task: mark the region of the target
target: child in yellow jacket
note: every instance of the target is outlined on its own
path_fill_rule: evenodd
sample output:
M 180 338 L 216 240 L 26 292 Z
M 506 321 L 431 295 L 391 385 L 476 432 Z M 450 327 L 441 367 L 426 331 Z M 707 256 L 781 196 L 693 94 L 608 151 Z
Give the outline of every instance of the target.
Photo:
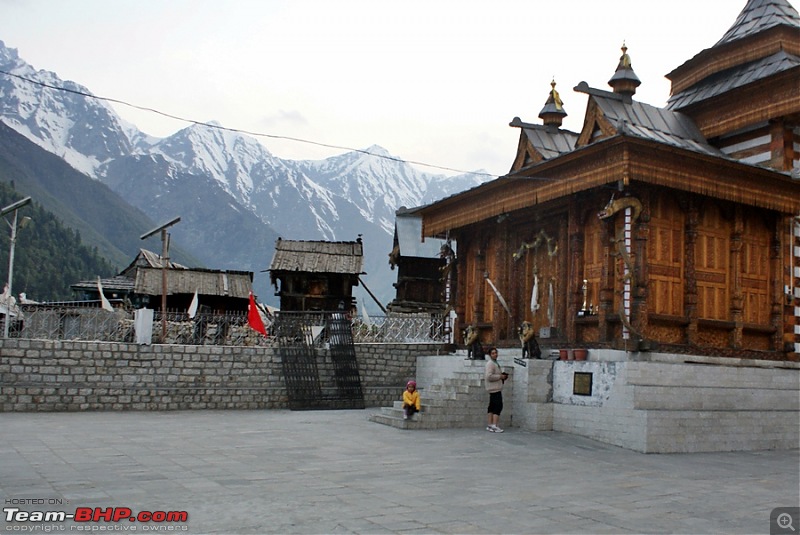
M 403 393 L 403 404 L 404 420 L 406 420 L 413 416 L 415 413 L 420 411 L 421 403 L 419 393 L 416 389 L 416 382 L 412 380 L 407 383 L 406 389 Z

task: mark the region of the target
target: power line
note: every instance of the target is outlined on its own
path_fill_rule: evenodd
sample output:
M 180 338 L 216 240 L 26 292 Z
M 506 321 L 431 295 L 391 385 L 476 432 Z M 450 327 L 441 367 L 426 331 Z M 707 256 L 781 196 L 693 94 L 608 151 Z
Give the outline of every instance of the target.
M 244 134 L 252 136 L 292 141 L 321 147 L 360 153 L 396 162 L 407 163 L 452 172 L 496 178 L 498 176 L 489 173 L 468 171 L 412 160 L 407 160 L 391 156 L 373 153 L 366 150 L 331 144 L 323 143 L 295 137 L 264 133 L 226 127 L 218 124 L 209 123 L 179 116 L 148 107 L 134 104 L 115 98 L 98 96 L 86 92 L 46 83 L 0 69 L 0 73 L 11 76 L 29 83 L 51 89 L 103 101 L 122 105 L 139 110 L 148 112 L 172 119 L 197 125 L 220 130 Z

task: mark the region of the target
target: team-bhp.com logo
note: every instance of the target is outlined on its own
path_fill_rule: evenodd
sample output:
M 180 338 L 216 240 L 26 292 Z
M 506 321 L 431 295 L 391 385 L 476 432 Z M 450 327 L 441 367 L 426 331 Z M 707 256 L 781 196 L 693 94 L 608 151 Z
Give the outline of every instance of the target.
M 184 523 L 188 521 L 188 511 L 142 511 L 134 513 L 132 509 L 125 507 L 93 508 L 85 507 L 77 507 L 74 512 L 58 511 L 29 511 L 23 510 L 18 507 L 3 507 L 5 522 L 59 522 L 72 521 L 77 523 L 122 522 L 154 523 L 158 524 L 177 523 Z

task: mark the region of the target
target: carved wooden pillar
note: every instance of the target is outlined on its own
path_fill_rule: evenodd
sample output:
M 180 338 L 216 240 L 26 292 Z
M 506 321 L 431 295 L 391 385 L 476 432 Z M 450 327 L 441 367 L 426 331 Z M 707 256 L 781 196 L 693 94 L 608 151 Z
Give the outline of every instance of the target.
M 599 291 L 598 316 L 599 341 L 604 342 L 612 341 L 614 331 L 610 324 L 607 320 L 616 316 L 614 309 L 614 293 L 616 257 L 612 255 L 611 238 L 614 233 L 613 218 L 604 221 L 601 225 L 602 255 L 603 261 Z
M 793 255 L 792 239 L 793 225 L 791 217 L 775 217 L 775 221 L 770 244 L 770 279 L 772 283 L 770 290 L 771 306 L 770 323 L 776 329 L 770 348 L 777 351 L 785 351 L 784 344 L 784 334 L 787 324 L 793 335 L 794 322 L 786 321 L 791 317 L 784 314 L 784 305 L 787 301 L 784 285 L 785 280 L 781 252 L 786 251 Z M 792 261 L 787 261 L 786 266 L 791 265 Z M 790 286 L 791 293 L 794 287 Z M 793 280 L 791 273 L 789 279 Z M 789 233 L 785 232 L 788 227 Z M 792 347 L 789 352 L 794 351 Z M 788 242 L 784 241 L 788 238 Z
M 504 221 L 495 226 L 497 234 L 496 244 L 495 265 L 490 268 L 496 275 L 495 284 L 513 313 L 514 309 L 510 307 L 509 300 L 511 294 L 512 282 L 510 276 L 512 271 L 510 266 L 511 258 L 510 234 L 508 222 Z M 509 340 L 515 318 L 499 303 L 495 308 L 495 316 L 493 320 L 495 335 L 495 340 Z
M 685 227 L 685 256 L 684 273 L 685 278 L 684 297 L 684 305 L 685 315 L 688 322 L 685 334 L 686 343 L 691 346 L 697 344 L 698 334 L 698 317 L 697 310 L 698 296 L 696 272 L 696 257 L 695 252 L 698 235 L 699 209 L 694 199 L 682 199 L 680 203 L 686 212 Z
M 648 285 L 649 277 L 648 246 L 650 234 L 650 202 L 649 195 L 641 195 L 642 211 L 632 230 L 634 238 L 634 271 L 633 278 L 635 285 L 632 289 L 632 315 L 631 322 L 639 331 L 643 338 L 647 338 L 648 312 Z
M 734 211 L 734 219 L 730 245 L 730 278 L 731 292 L 729 316 L 731 320 L 734 324 L 734 328 L 730 335 L 729 345 L 737 350 L 743 347 L 743 299 L 742 276 L 742 256 L 744 223 L 741 207 L 737 205 Z
M 484 315 L 486 302 L 486 293 L 485 289 L 486 285 L 484 274 L 487 269 L 487 246 L 485 237 L 481 235 L 476 243 L 475 258 L 475 269 L 472 278 L 474 301 L 474 317 L 476 323 L 483 323 L 492 320 Z
M 456 293 L 454 307 L 457 318 L 456 323 L 453 327 L 455 332 L 454 339 L 461 343 L 462 339 L 460 334 L 467 324 L 466 320 L 467 300 L 467 279 L 469 272 L 467 262 L 467 258 L 470 251 L 469 243 L 466 239 L 462 240 L 456 237 L 455 280 Z
M 554 293 L 555 305 L 553 325 L 557 328 L 558 334 L 558 338 L 562 340 L 568 340 L 568 314 L 567 310 L 568 306 L 568 299 L 561 296 L 568 296 L 568 283 L 570 275 L 570 267 L 571 259 L 569 241 L 569 237 L 570 233 L 568 224 L 569 218 L 568 212 L 561 217 L 561 223 L 558 234 L 559 252 L 557 257 L 558 261 L 555 274 L 547 282 L 545 307 L 549 307 L 549 287 L 551 283 L 554 288 Z
M 583 244 L 584 238 L 579 204 L 574 198 L 570 201 L 568 222 L 569 242 L 569 254 L 570 262 L 568 282 L 565 294 L 568 296 L 566 314 L 567 340 L 574 342 L 577 338 L 577 333 L 575 320 L 583 301 L 582 287 L 583 273 Z

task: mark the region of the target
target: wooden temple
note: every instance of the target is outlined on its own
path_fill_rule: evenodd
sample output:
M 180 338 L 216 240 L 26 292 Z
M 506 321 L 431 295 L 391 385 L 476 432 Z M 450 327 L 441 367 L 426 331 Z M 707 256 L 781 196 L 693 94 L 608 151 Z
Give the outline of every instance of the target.
M 363 245 L 360 236 L 355 242 L 342 242 L 287 240 L 279 238 L 276 242 L 275 252 L 269 269 L 272 282 L 280 299 L 280 310 L 285 311 L 332 311 L 343 310 L 349 312 L 356 306 L 352 288 L 359 285 L 359 275 L 363 273 Z
M 422 218 L 422 236 L 455 240 L 457 280 L 452 300 L 461 330 L 470 325 L 480 328 L 485 343 L 519 345 L 517 330 L 524 321 L 533 323 L 544 349 L 556 347 L 592 347 L 800 361 L 800 16 L 787 0 L 750 0 L 728 32 L 713 47 L 703 50 L 667 75 L 672 89 L 665 109 L 634 100 L 639 81 L 626 47 L 608 84 L 612 91 L 593 88 L 583 81 L 574 90 L 589 95 L 581 132 L 570 132 L 560 127 L 567 112 L 554 82 L 540 115 L 542 125 L 515 119 L 509 125 L 520 130 L 519 144 L 509 174 L 413 211 Z

